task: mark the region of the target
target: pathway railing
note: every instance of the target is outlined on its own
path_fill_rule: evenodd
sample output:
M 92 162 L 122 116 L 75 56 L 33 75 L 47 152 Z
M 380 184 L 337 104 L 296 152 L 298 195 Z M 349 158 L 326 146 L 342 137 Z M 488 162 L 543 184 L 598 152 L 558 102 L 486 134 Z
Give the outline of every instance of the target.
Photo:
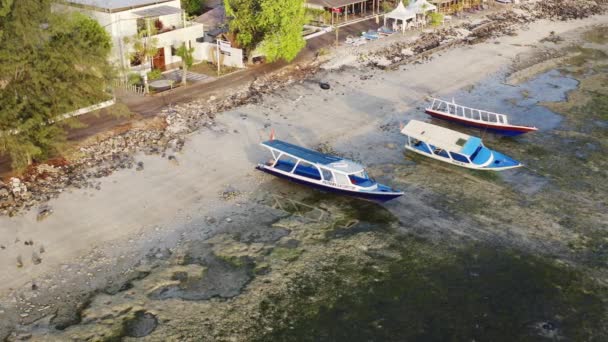
M 124 80 L 120 79 L 116 79 L 115 81 L 114 79 L 114 87 L 126 90 L 133 93 L 144 96 L 143 95 L 145 94 L 145 90 L 144 86 L 134 84 L 130 84 Z

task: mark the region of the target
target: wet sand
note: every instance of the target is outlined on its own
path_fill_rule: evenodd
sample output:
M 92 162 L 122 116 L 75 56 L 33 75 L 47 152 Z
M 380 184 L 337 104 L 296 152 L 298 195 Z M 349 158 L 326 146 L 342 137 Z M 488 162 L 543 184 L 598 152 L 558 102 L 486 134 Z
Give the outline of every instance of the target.
M 567 39 L 577 37 L 573 30 L 608 21 L 608 16 L 599 16 L 583 20 L 567 22 L 538 21 L 516 36 L 507 36 L 478 45 L 461 47 L 445 52 L 426 64 L 407 65 L 396 71 L 360 70 L 322 71 L 312 80 L 302 82 L 265 98 L 261 104 L 246 106 L 218 116 L 220 131 L 203 130 L 188 137 L 185 147 L 177 156 L 177 163 L 155 156 L 138 155 L 135 160 L 144 162 L 144 171 L 124 170 L 100 180 L 100 190 L 84 189 L 71 191 L 50 202 L 55 213 L 39 222 L 34 211 L 17 217 L 0 219 L 0 242 L 5 248 L 0 251 L 0 295 L 2 299 L 0 319 L 4 324 L 25 323 L 54 310 L 53 302 L 86 301 L 79 294 L 106 287 L 111 280 L 130 270 L 152 249 L 171 248 L 193 234 L 203 238 L 212 234 L 217 225 L 209 221 L 229 222 L 240 216 L 247 217 L 248 198 L 260 191 L 260 185 L 272 181 L 253 170 L 254 164 L 268 158 L 257 144 L 267 137 L 271 125 L 279 138 L 307 146 L 327 142 L 342 154 L 358 157 L 373 168 L 378 162 L 400 164 L 403 158 L 397 127 L 401 120 L 426 117 L 418 107 L 427 95 L 446 96 L 475 84 L 490 75 L 505 70 L 517 57 L 538 51 L 537 46 L 554 44 L 538 42 L 553 30 Z M 385 206 L 401 218 L 411 218 L 415 209 L 421 227 L 435 227 L 437 231 L 449 226 L 456 232 L 473 235 L 463 227 L 453 226 L 449 217 L 435 216 L 437 210 L 421 202 L 424 193 L 409 194 Z M 221 195 L 229 186 L 242 193 L 236 200 L 224 201 Z M 24 311 L 24 303 L 40 302 L 40 308 Z M 316 79 L 331 83 L 329 92 L 319 88 Z M 16 267 L 20 255 L 24 266 Z M 384 126 L 389 134 L 378 133 Z M 396 148 L 383 148 L 388 144 L 395 144 Z M 23 244 L 31 239 L 35 244 Z M 38 264 L 35 254 L 42 259 Z M 38 289 L 31 292 L 32 284 Z

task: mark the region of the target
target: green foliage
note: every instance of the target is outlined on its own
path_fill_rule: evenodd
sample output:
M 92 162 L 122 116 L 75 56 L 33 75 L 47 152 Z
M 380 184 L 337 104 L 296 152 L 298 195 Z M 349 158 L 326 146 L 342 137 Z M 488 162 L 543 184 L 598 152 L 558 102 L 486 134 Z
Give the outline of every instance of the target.
M 381 6 L 382 7 L 382 11 L 386 13 L 389 12 L 391 12 L 395 7 L 396 6 L 392 3 L 384 1 Z
M 196 16 L 202 14 L 202 13 L 204 6 L 204 0 L 181 0 L 181 5 L 182 9 L 184 9 L 189 16 Z
M 323 22 L 325 22 L 325 14 L 329 12 L 326 11 L 321 9 L 309 8 L 305 8 L 305 22 L 308 23 L 316 21 Z
M 193 55 L 195 49 L 186 47 L 185 43 L 181 43 L 183 44 L 177 49 L 176 54 L 177 56 L 181 57 L 182 61 L 182 62 L 186 67 L 190 68 L 192 65 L 194 60 Z
M 444 15 L 441 13 L 435 12 L 431 12 L 433 13 L 428 14 L 429 20 L 431 26 L 438 26 L 442 24 L 444 19 Z
M 190 47 L 189 49 L 184 42 L 177 50 L 176 53 L 177 56 L 181 57 L 182 61 L 182 84 L 186 85 L 186 80 L 187 70 L 193 65 L 194 57 L 193 59 L 194 48 Z
M 129 37 L 124 37 L 123 40 L 126 45 L 130 46 L 130 52 L 128 52 L 128 56 L 130 60 L 136 63 L 146 64 L 151 57 L 155 56 L 158 51 L 158 39 L 152 38 L 147 37 L 145 31 L 139 31 L 136 35 Z
M 402 0 L 403 5 L 406 7 L 410 4 L 410 0 Z
M 229 25 L 231 32 L 235 34 L 238 44 L 250 54 L 256 48 L 265 55 L 266 59 L 271 62 L 280 59 L 292 61 L 306 44 L 302 36 L 302 28 L 306 20 L 306 15 L 304 5 L 304 0 L 224 0 L 227 15 L 233 17 Z
M 147 76 L 148 80 L 152 81 L 153 80 L 160 79 L 162 76 L 162 71 L 158 69 L 154 69 L 147 73 Z
M 5 24 L 6 24 L 6 20 L 2 19 L 4 18 L 9 14 L 13 3 L 13 0 L 0 0 L 0 43 L 2 38 Z
M 132 85 L 141 84 L 142 80 L 142 78 L 140 74 L 136 73 L 129 73 L 128 76 L 128 84 Z
M 104 29 L 94 20 L 78 13 L 51 12 L 52 0 L 26 0 L 14 1 L 0 0 L 1 7 L 3 37 L 0 47 L 0 84 L 0 154 L 9 154 L 14 168 L 22 168 L 32 161 L 45 157 L 59 150 L 65 140 L 65 128 L 76 125 L 76 120 L 61 120 L 63 114 L 106 100 L 111 96 L 106 92 L 114 71 L 107 60 L 111 49 L 111 39 Z

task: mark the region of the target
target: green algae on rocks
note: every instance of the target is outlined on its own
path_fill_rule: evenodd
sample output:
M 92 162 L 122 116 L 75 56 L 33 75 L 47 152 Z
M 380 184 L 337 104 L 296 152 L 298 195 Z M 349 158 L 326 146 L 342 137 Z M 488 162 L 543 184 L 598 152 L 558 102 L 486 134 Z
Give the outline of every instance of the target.
M 318 276 L 329 278 L 323 280 L 303 278 L 298 280 L 298 288 L 288 297 L 275 297 L 261 303 L 262 324 L 268 328 L 261 330 L 256 341 L 370 341 L 374 340 L 393 341 L 443 340 L 536 341 L 543 337 L 554 339 L 581 340 L 605 340 L 608 336 L 605 324 L 607 290 L 574 269 L 533 256 L 501 248 L 477 245 L 451 252 L 438 251 L 426 244 L 402 238 L 398 258 L 385 263 L 357 264 L 345 258 L 332 268 L 332 272 L 324 272 Z

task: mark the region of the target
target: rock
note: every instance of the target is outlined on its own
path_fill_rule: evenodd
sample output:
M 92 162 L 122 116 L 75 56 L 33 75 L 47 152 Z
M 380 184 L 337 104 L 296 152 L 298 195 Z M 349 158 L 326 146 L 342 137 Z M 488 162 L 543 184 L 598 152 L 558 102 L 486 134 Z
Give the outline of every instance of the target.
M 177 166 L 178 164 L 179 166 L 179 162 L 178 162 L 176 157 L 174 155 L 170 155 L 169 157 L 168 155 L 168 160 L 173 164 Z
M 42 260 L 36 252 L 33 252 L 32 255 L 32 261 L 34 265 L 37 265 L 41 263 L 42 261 Z
M 53 213 L 53 209 L 49 206 L 47 205 L 43 205 L 45 206 L 41 206 L 38 210 L 37 219 L 36 217 L 37 221 L 41 221 L 52 214 Z

